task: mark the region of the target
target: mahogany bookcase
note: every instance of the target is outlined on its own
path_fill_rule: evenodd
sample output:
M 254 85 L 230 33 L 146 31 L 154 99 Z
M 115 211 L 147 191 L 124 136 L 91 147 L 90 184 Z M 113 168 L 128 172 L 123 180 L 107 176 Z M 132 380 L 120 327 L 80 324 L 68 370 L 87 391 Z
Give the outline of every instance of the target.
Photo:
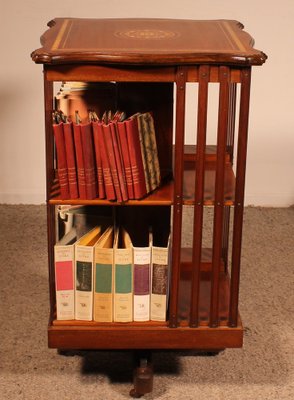
M 47 200 L 50 302 L 51 306 L 48 333 L 48 347 L 62 349 L 128 349 L 141 350 L 164 349 L 192 349 L 214 351 L 242 346 L 243 330 L 238 307 L 242 231 L 251 70 L 252 66 L 263 64 L 267 58 L 265 54 L 253 48 L 253 39 L 244 31 L 241 23 L 229 20 L 204 21 L 156 19 L 91 19 L 57 18 L 47 24 L 50 28 L 41 37 L 42 47 L 32 53 L 32 60 L 43 65 L 45 102 Z M 55 223 L 55 206 L 62 204 L 75 204 L 121 208 L 140 216 L 147 215 L 170 220 L 172 228 L 172 258 L 167 322 L 104 323 L 56 320 L 54 265 Z M 150 109 L 154 113 L 160 163 L 163 173 L 172 177 L 164 182 L 160 188 L 142 200 L 131 200 L 123 204 L 102 200 L 60 199 L 55 169 L 54 142 L 51 117 L 54 106 L 54 81 L 116 82 L 118 89 L 112 103 L 130 113 Z M 185 128 L 187 83 L 194 84 L 198 99 L 193 117 L 197 121 L 195 132 L 189 133 L 194 143 L 187 143 L 187 133 Z M 218 107 L 216 114 L 215 143 L 207 144 L 210 93 L 212 87 L 217 87 Z M 193 207 L 193 239 L 191 248 L 182 247 L 183 210 L 187 206 Z M 213 215 L 212 248 L 203 248 L 204 217 L 205 207 L 211 207 Z M 133 395 L 141 395 L 148 391 L 138 377 Z

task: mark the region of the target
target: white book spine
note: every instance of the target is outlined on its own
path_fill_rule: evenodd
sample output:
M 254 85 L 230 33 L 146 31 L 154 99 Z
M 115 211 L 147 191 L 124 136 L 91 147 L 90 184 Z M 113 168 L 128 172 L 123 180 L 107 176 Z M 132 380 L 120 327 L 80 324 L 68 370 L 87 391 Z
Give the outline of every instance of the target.
M 57 320 L 71 320 L 75 318 L 74 305 L 74 245 L 55 245 L 54 248 L 55 272 L 56 296 L 56 300 Z
M 77 245 L 75 249 L 76 280 L 75 303 L 75 319 L 80 320 L 85 320 L 89 321 L 93 319 L 93 263 L 94 251 L 92 246 L 87 246 Z

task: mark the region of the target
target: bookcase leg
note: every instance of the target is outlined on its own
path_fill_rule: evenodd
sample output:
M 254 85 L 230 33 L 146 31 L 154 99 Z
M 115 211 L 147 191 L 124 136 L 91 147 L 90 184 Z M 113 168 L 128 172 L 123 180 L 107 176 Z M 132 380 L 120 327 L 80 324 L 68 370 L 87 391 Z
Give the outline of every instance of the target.
M 72 357 L 76 355 L 77 351 L 73 350 L 61 349 L 57 349 L 58 356 L 59 355 L 66 357 Z
M 153 368 L 151 360 L 151 352 L 143 352 L 139 351 L 135 353 L 136 362 L 136 366 L 134 370 L 134 378 L 133 380 L 134 384 L 134 388 L 130 392 L 130 396 L 134 398 L 139 398 L 148 393 L 152 392 L 153 386 Z

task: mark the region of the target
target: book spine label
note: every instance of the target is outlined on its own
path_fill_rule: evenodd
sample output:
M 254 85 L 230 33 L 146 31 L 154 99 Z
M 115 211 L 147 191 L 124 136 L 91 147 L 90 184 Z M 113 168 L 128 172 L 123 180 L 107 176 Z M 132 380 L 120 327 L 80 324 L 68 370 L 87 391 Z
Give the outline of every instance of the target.
M 106 249 L 98 247 L 95 251 L 95 280 L 94 303 L 94 320 L 100 322 L 113 322 L 113 248 L 106 248 Z
M 114 302 L 114 321 L 119 322 L 131 322 L 133 319 L 133 306 L 132 301 L 133 293 L 132 282 L 133 284 L 132 261 L 132 249 L 115 249 L 115 267 Z
M 55 268 L 56 298 L 57 320 L 71 320 L 75 318 L 74 311 L 74 246 L 54 246 Z
M 75 319 L 80 320 L 92 320 L 93 310 L 93 248 L 86 246 L 76 246 L 76 280 L 75 303 Z
M 150 320 L 150 247 L 146 248 L 134 248 L 134 321 L 146 321 Z

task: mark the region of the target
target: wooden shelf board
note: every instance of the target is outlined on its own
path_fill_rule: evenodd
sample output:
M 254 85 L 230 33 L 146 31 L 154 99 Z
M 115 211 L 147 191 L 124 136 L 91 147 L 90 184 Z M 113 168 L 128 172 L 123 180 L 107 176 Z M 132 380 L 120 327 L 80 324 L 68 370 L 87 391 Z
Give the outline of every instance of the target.
M 194 267 L 192 263 L 192 248 L 181 248 L 181 255 L 180 277 L 179 288 L 179 301 L 178 305 L 179 311 L 179 321 L 182 326 L 188 326 L 190 314 L 191 288 L 191 280 L 192 272 Z M 208 248 L 203 248 L 202 253 L 200 269 L 200 281 L 199 304 L 199 322 L 200 326 L 208 326 L 209 324 L 211 285 L 212 265 L 212 249 Z M 220 267 L 219 286 L 219 322 L 220 326 L 228 326 L 229 306 L 230 279 L 224 267 L 224 263 L 221 261 Z
M 204 205 L 210 206 L 214 206 L 215 187 L 216 167 L 216 162 L 212 161 L 206 161 L 205 166 L 205 174 L 204 195 L 203 199 Z M 190 161 L 185 163 L 184 178 L 184 185 L 183 189 L 184 203 L 186 205 L 192 205 L 196 202 L 194 201 L 195 185 L 195 170 L 191 169 L 191 165 Z M 227 162 L 225 166 L 224 198 L 224 205 L 229 206 L 234 205 L 235 183 L 235 176 L 232 167 L 231 163 Z
M 55 181 L 53 187 L 51 200 L 50 198 L 49 203 L 57 205 L 61 204 L 84 205 L 105 205 L 118 206 L 122 205 L 135 206 L 135 205 L 148 206 L 162 205 L 163 206 L 172 204 L 173 182 L 169 181 L 163 184 L 162 186 L 155 190 L 144 198 L 139 200 L 129 200 L 125 202 L 120 203 L 115 201 L 110 201 L 106 199 L 98 199 L 88 200 L 77 198 L 79 199 L 71 199 L 61 200 L 59 190 L 57 186 L 55 185 L 59 183 Z
M 52 322 L 52 327 L 73 328 L 82 328 L 86 329 L 91 328 L 99 330 L 100 329 L 111 329 L 109 330 L 120 328 L 123 330 L 126 329 L 140 328 L 141 329 L 147 329 L 159 327 L 168 327 L 168 321 L 162 322 L 153 321 L 139 322 L 127 322 L 123 323 L 115 322 L 100 322 L 92 321 L 70 320 L 58 320 L 54 319 Z M 205 318 L 199 321 L 199 327 L 208 327 L 208 322 Z M 180 320 L 179 323 L 179 327 L 189 327 L 188 320 Z M 227 320 L 220 320 L 220 327 L 228 327 Z
M 184 160 L 186 163 L 189 162 L 195 162 L 196 158 L 197 145 L 188 144 L 184 144 Z M 208 161 L 216 161 L 217 153 L 217 145 L 207 144 L 205 150 L 205 160 Z M 226 162 L 230 162 L 230 157 L 229 153 L 226 153 Z
M 192 266 L 190 272 L 186 267 L 185 270 L 181 270 L 181 275 L 179 289 L 179 317 L 180 321 L 184 321 L 188 324 L 190 313 L 191 289 L 191 274 Z M 199 302 L 199 313 L 200 325 L 204 326 L 208 326 L 209 322 L 210 306 L 211 282 L 211 275 L 210 271 L 201 271 Z M 219 303 L 219 320 L 221 325 L 228 325 L 229 301 L 229 279 L 225 272 L 221 270 L 219 281 L 220 288 Z
M 60 195 L 58 181 L 56 178 L 53 183 L 49 203 L 57 205 L 61 204 L 84 205 L 125 205 L 132 206 L 136 205 L 145 206 L 151 206 L 160 205 L 164 206 L 173 204 L 173 195 L 174 185 L 172 180 L 170 180 L 144 198 L 139 200 L 131 200 L 121 203 L 114 201 L 110 201 L 106 199 L 98 199 L 88 200 L 77 198 L 79 199 L 69 199 L 61 200 Z M 204 200 L 204 205 L 209 206 L 214 206 L 214 191 L 216 168 L 216 163 L 213 161 L 206 161 L 205 177 Z M 184 175 L 183 196 L 184 197 L 183 204 L 188 205 L 194 205 L 195 171 L 191 167 L 190 159 L 185 165 Z M 226 163 L 225 174 L 224 205 L 229 206 L 234 205 L 235 181 L 235 177 L 230 163 Z
M 128 328 L 132 327 L 135 328 L 158 327 L 163 326 L 167 326 L 168 322 L 147 321 L 145 322 L 126 322 L 122 323 L 118 322 L 100 322 L 92 321 L 70 320 L 58 320 L 54 319 L 52 322 L 52 326 L 73 327 L 83 327 L 90 328 L 88 327 L 99 328 L 116 328 L 121 327 Z

